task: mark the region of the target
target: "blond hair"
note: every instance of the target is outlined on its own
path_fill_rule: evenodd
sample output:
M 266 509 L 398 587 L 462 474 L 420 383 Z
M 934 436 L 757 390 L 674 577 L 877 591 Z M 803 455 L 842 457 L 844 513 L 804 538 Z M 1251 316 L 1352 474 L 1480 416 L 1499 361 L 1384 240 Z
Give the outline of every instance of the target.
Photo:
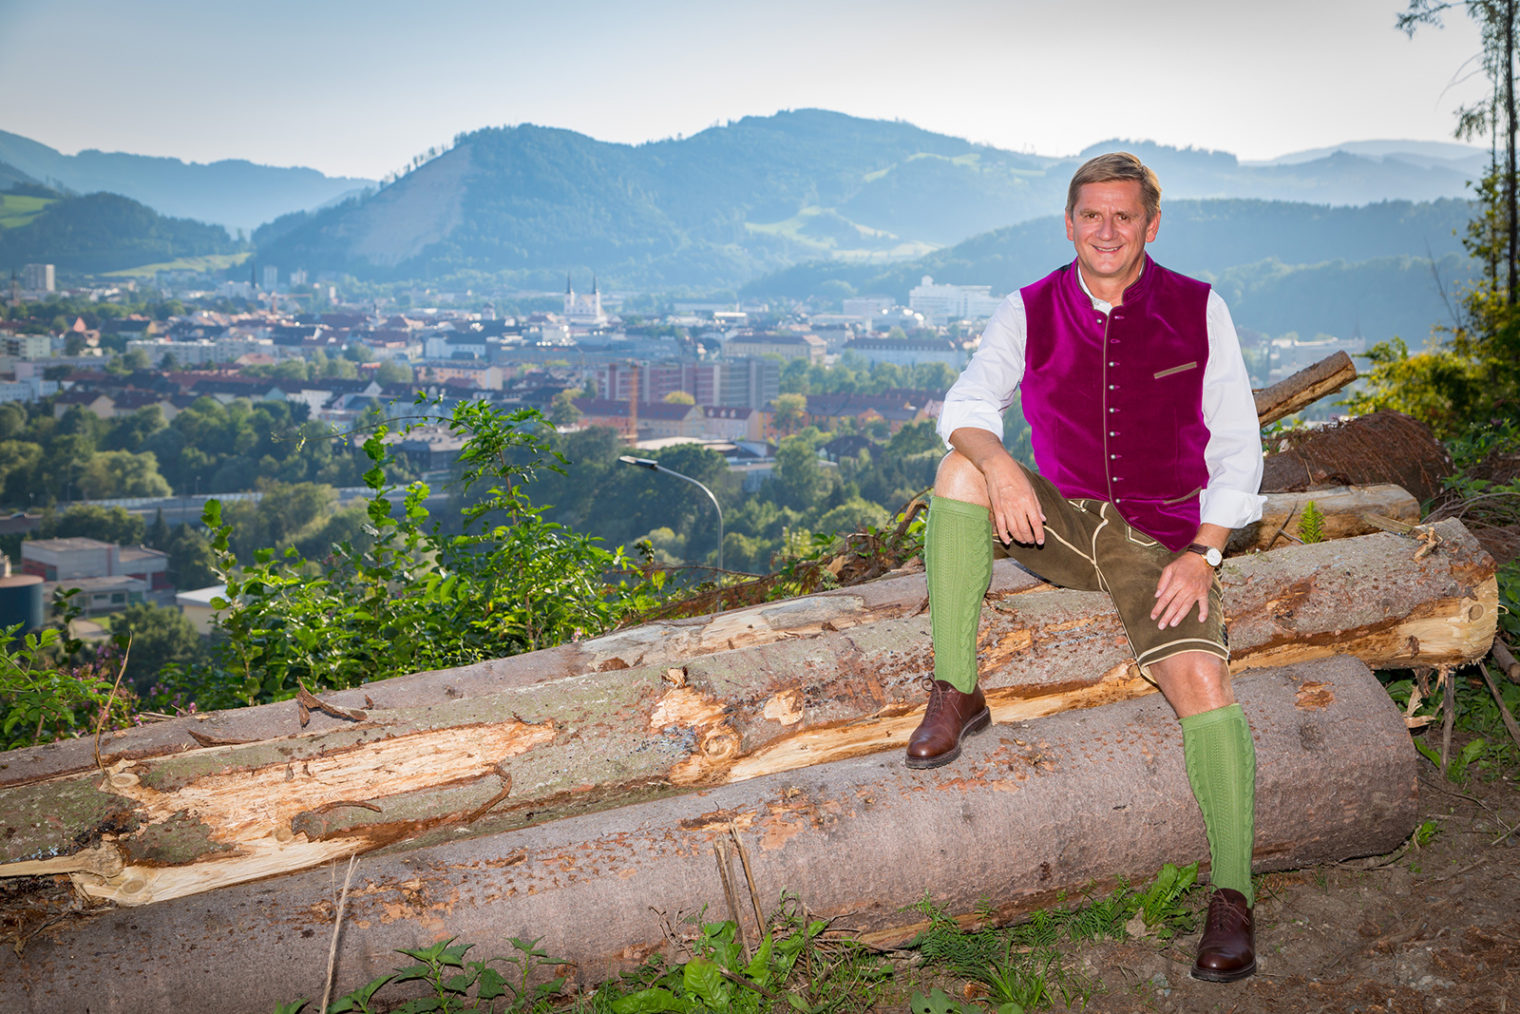
M 1142 202 L 1148 222 L 1159 213 L 1161 188 L 1155 173 L 1133 154 L 1121 151 L 1096 156 L 1082 165 L 1073 176 L 1069 186 L 1065 213 L 1070 216 L 1075 206 L 1080 188 L 1085 184 L 1118 181 L 1135 181 L 1140 184 Z

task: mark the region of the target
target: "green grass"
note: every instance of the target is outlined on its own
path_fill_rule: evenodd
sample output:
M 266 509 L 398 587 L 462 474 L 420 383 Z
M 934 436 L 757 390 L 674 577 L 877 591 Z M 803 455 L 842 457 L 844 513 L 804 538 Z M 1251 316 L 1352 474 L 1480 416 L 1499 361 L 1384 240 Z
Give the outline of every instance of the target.
M 39 215 L 50 204 L 57 199 L 11 194 L 0 194 L 0 229 L 16 228 L 27 225 Z
M 204 272 L 217 271 L 243 263 L 252 254 L 246 251 L 240 253 L 179 258 L 173 261 L 139 266 L 107 273 L 105 277 L 149 278 L 161 271 L 183 271 Z

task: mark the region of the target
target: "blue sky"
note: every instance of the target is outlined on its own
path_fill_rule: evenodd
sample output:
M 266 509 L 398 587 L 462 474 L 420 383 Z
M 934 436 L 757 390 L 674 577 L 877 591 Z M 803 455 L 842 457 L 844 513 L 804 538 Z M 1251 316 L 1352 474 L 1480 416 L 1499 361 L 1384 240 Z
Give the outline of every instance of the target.
M 631 143 L 695 132 L 725 120 L 811 106 L 917 125 L 1009 149 L 1061 156 L 1114 136 L 1221 149 L 1255 160 L 1344 141 L 1389 138 L 1449 141 L 1453 109 L 1483 93 L 1480 79 L 1460 80 L 1478 49 L 1477 34 L 1460 14 L 1409 39 L 1392 27 L 1403 0 L 1279 0 L 1275 3 L 1085 0 L 765 0 L 632 0 L 547 3 L 365 0 L 0 0 L 0 127 L 71 153 L 89 147 L 206 161 L 229 157 L 376 178 L 462 131 L 525 122 L 570 128 L 601 139 Z

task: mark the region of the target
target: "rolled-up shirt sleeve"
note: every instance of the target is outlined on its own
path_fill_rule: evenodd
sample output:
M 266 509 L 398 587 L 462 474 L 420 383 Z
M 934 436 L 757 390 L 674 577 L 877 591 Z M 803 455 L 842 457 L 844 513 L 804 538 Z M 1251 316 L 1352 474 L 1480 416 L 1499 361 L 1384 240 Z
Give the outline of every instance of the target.
M 1200 498 L 1200 521 L 1229 528 L 1240 528 L 1260 518 L 1265 498 L 1258 494 L 1263 472 L 1262 443 L 1254 400 L 1235 328 L 1224 299 L 1211 289 L 1206 310 L 1209 353 L 1203 379 L 1203 416 L 1210 435 L 1204 452 L 1209 478 Z
M 1015 291 L 1000 304 L 983 332 L 979 346 L 967 367 L 947 393 L 939 418 L 937 430 L 948 447 L 950 434 L 965 426 L 991 431 L 1001 440 L 1004 435 L 1002 414 L 1011 405 L 1025 371 L 1026 316 L 1020 293 Z

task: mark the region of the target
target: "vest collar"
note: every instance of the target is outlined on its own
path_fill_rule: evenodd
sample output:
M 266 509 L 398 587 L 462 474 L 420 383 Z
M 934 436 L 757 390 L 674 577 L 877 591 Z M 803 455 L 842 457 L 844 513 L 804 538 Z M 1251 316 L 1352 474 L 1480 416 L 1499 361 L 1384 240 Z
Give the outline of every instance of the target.
M 1144 258 L 1141 275 L 1123 291 L 1124 305 L 1131 305 L 1145 296 L 1151 287 L 1151 280 L 1156 274 L 1155 265 L 1148 252 Z M 1070 275 L 1075 281 L 1081 295 L 1087 299 L 1094 309 L 1106 314 L 1111 313 L 1114 305 L 1098 298 L 1092 294 L 1081 274 L 1079 261 L 1074 259 L 1070 266 Z

